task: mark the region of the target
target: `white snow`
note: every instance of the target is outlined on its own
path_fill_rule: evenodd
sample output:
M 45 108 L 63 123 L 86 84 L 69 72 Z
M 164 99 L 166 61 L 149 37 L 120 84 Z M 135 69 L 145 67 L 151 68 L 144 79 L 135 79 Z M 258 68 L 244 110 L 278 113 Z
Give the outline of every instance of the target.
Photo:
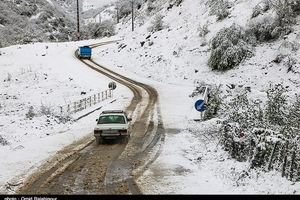
M 105 9 L 100 13 L 101 17 L 101 20 L 102 22 L 107 20 L 111 20 L 113 18 L 113 14 L 115 9 L 115 6 L 111 6 Z
M 14 46 L 1 49 L 0 73 L 0 86 L 1 90 L 0 95 L 0 135 L 10 144 L 5 146 L 1 146 L 0 156 L 1 160 L 0 169 L 0 189 L 1 193 L 12 192 L 5 190 L 5 185 L 14 177 L 18 177 L 20 182 L 31 173 L 49 157 L 53 155 L 65 146 L 88 135 L 93 136 L 92 131 L 99 111 L 92 114 L 75 122 L 60 122 L 59 119 L 54 117 L 59 110 L 59 106 L 63 106 L 75 100 L 81 99 L 86 97 L 108 89 L 108 84 L 111 80 L 93 71 L 77 60 L 74 55 L 74 52 L 80 45 L 94 43 L 99 41 L 81 41 L 83 42 L 63 43 L 42 43 Z M 132 95 L 126 87 L 118 85 L 112 98 L 95 105 L 97 107 L 103 106 L 103 109 L 113 106 L 123 109 L 127 104 L 129 99 Z M 25 116 L 31 106 L 33 106 L 36 115 L 31 119 Z M 41 109 L 42 105 L 48 107 L 53 114 L 45 115 L 41 114 Z M 80 112 L 72 115 L 74 119 L 79 118 Z M 117 100 L 112 106 L 110 103 L 113 99 Z M 82 90 L 86 92 L 86 95 L 81 95 Z M 81 112 L 81 116 L 90 109 Z
M 45 0 L 52 6 L 54 6 L 53 2 L 50 0 Z
M 83 0 L 83 2 L 84 4 L 93 5 L 94 10 L 95 9 L 103 6 L 116 1 L 117 0 Z
M 37 14 L 30 17 L 30 20 L 34 20 L 39 18 L 39 16 L 44 12 L 41 12 L 37 13 Z
M 165 15 L 164 22 L 169 27 L 152 34 L 149 39 L 145 38 L 150 34 L 147 30 L 154 16 L 146 20 L 143 26 L 137 27 L 131 32 L 130 21 L 118 25 L 118 37 L 124 37 L 123 41 L 101 47 L 93 50 L 93 59 L 119 73 L 153 86 L 158 90 L 162 117 L 166 131 L 166 138 L 161 154 L 138 181 L 142 191 L 147 194 L 299 194 L 300 182 L 294 183 L 282 178 L 278 172 L 272 171 L 267 173 L 259 170 L 249 170 L 249 177 L 243 178 L 242 173 L 249 168 L 248 163 L 235 161 L 228 156 L 227 152 L 223 151 L 217 140 L 218 128 L 218 118 L 203 122 L 194 122 L 200 115 L 194 108 L 195 99 L 189 97 L 196 83 L 203 81 L 209 84 L 222 84 L 224 89 L 226 84 L 233 83 L 237 85 L 251 86 L 250 98 L 263 100 L 269 83 L 282 83 L 289 87 L 291 94 L 300 92 L 299 74 L 286 73 L 286 67 L 270 63 L 282 49 L 282 40 L 258 45 L 255 49 L 255 56 L 243 62 L 240 66 L 226 72 L 212 72 L 207 65 L 209 50 L 208 45 L 200 46 L 203 39 L 208 43 L 217 31 L 234 23 L 246 26 L 252 10 L 258 1 L 238 1 L 232 10 L 231 17 L 217 23 L 214 16 L 209 16 L 202 1 L 185 0 L 180 7 L 174 6 L 168 13 L 164 7 L 160 12 Z M 48 157 L 52 155 L 64 146 L 84 136 L 91 134 L 97 112 L 76 122 L 63 124 L 58 124 L 51 118 L 50 125 L 46 123 L 47 116 L 39 116 L 30 120 L 24 117 L 30 105 L 39 110 L 41 104 L 56 107 L 74 99 L 80 98 L 80 91 L 87 91 L 89 95 L 105 89 L 110 80 L 88 68 L 74 58 L 74 50 L 80 45 L 98 42 L 93 40 L 80 42 L 22 45 L 0 49 L 0 86 L 1 90 L 0 117 L 0 134 L 11 144 L 0 147 L 1 170 L 0 179 L 1 193 L 8 193 L 4 185 L 16 176 L 26 178 L 26 172 L 32 172 Z M 127 88 L 118 85 L 114 98 L 118 100 L 113 105 L 102 102 L 108 106 L 125 107 L 132 94 Z M 198 25 L 208 24 L 209 33 L 203 38 L 198 37 Z M 290 34 L 286 40 L 294 42 L 297 38 L 297 34 Z M 300 26 L 296 25 L 295 32 L 299 34 Z M 299 50 L 293 53 L 299 59 Z M 141 42 L 145 42 L 142 48 Z

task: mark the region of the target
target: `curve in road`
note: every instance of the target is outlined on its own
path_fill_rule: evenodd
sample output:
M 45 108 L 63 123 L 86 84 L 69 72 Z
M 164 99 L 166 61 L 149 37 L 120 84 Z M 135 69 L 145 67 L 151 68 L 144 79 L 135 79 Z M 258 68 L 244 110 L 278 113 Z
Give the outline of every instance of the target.
M 165 131 L 160 110 L 157 90 L 151 86 L 131 79 L 104 67 L 92 60 L 82 60 L 77 57 L 78 52 L 76 50 L 75 54 L 78 59 L 86 65 L 96 71 L 127 87 L 132 91 L 134 96 L 125 110 L 132 115 L 133 120 L 131 130 L 132 136 L 128 143 L 124 144 L 112 141 L 102 145 L 96 145 L 93 141 L 92 133 L 88 136 L 62 150 L 50 160 L 47 161 L 36 173 L 31 176 L 27 180 L 17 193 L 22 194 L 138 194 L 143 193 L 135 182 L 143 173 L 155 160 L 161 152 L 165 137 Z M 95 48 L 112 42 L 94 44 L 89 46 Z

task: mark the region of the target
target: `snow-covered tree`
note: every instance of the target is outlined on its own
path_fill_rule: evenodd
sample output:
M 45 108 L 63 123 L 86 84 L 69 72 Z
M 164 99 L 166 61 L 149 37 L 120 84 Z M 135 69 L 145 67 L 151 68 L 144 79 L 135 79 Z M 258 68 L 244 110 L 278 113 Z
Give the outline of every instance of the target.
M 228 28 L 223 28 L 212 38 L 211 43 L 211 54 L 209 59 L 208 64 L 212 69 L 217 70 L 227 70 L 232 68 L 238 65 L 242 61 L 246 58 L 252 56 L 252 51 L 251 47 L 248 43 L 250 40 L 249 35 L 239 26 L 234 24 Z
M 21 1 L 0 1 L 0 23 L 2 26 L 0 29 L 0 41 L 4 47 L 13 44 L 21 44 L 30 42 L 41 41 L 67 41 L 72 39 L 73 33 L 75 29 L 75 21 L 70 18 L 68 14 L 66 14 L 64 10 L 55 4 L 55 6 L 49 4 L 49 2 L 44 0 L 37 1 L 33 0 L 25 0 Z

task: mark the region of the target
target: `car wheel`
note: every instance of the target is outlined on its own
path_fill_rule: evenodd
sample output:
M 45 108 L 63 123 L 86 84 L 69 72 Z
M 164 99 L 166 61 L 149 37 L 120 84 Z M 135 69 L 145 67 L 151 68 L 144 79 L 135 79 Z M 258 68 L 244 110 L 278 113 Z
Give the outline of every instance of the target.
M 96 137 L 96 143 L 97 145 L 102 144 L 103 144 L 103 138 L 99 136 L 100 137 Z
M 123 143 L 128 143 L 129 141 L 129 136 L 124 136 L 123 139 Z

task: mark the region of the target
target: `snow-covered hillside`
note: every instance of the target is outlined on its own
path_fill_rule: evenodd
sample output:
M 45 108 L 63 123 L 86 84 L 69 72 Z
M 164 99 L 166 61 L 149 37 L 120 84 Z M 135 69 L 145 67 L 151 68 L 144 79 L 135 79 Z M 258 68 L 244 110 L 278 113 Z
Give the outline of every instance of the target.
M 290 46 L 294 41 L 297 46 L 297 40 L 300 26 L 294 26 L 295 31 L 283 40 L 268 43 L 258 44 L 255 49 L 255 56 L 247 60 L 233 70 L 225 72 L 213 72 L 207 65 L 210 52 L 209 40 L 222 28 L 228 27 L 234 23 L 246 27 L 254 7 L 259 1 L 236 1 L 236 5 L 232 8 L 230 18 L 224 20 L 220 22 L 216 21 L 216 17 L 208 15 L 208 9 L 203 2 L 185 0 L 180 7 L 173 6 L 171 10 L 167 11 L 168 4 L 165 4 L 161 11 L 155 14 L 161 14 L 164 16 L 163 21 L 164 25 L 168 27 L 156 32 L 152 33 L 147 29 L 151 24 L 155 16 L 149 16 L 149 18 L 143 20 L 143 25 L 141 26 L 136 22 L 135 32 L 131 32 L 131 22 L 127 20 L 127 23 L 118 25 L 118 35 L 124 37 L 124 41 L 117 44 L 111 44 L 113 51 L 107 53 L 105 48 L 99 51 L 97 56 L 111 64 L 122 66 L 128 69 L 133 68 L 136 73 L 142 76 L 169 83 L 177 83 L 194 84 L 192 83 L 203 81 L 209 84 L 221 84 L 225 85 L 231 83 L 249 86 L 258 91 L 262 91 L 267 88 L 269 82 L 281 82 L 292 87 L 292 91 L 299 91 L 299 74 L 287 73 L 287 68 L 281 64 L 272 63 L 278 54 L 292 51 Z M 199 27 L 208 24 L 208 33 L 203 37 L 199 37 Z M 300 51 L 296 51 L 291 54 L 296 58 Z M 140 67 L 136 70 L 135 66 L 127 64 L 134 63 Z M 109 59 L 113 56 L 115 59 Z
M 150 194 L 300 194 L 300 181 L 291 181 L 281 175 L 279 171 L 262 168 L 252 169 L 250 161 L 236 161 L 223 147 L 220 141 L 222 117 L 226 116 L 226 112 L 204 122 L 193 121 L 201 116 L 194 108 L 194 103 L 198 96 L 190 97 L 194 89 L 202 83 L 220 87 L 222 92 L 222 103 L 227 106 L 232 100 L 231 93 L 246 92 L 245 87 L 251 87 L 247 94 L 250 99 L 265 103 L 268 99 L 267 91 L 270 84 L 282 84 L 287 90 L 287 101 L 292 101 L 296 94 L 300 94 L 300 77 L 299 73 L 300 53 L 298 40 L 300 33 L 299 16 L 295 18 L 297 23 L 291 24 L 292 32 L 268 41 L 257 41 L 251 48 L 253 55 L 244 59 L 240 64 L 227 71 L 213 71 L 208 64 L 212 50 L 211 41 L 219 31 L 234 24 L 247 30 L 256 19 L 258 23 L 268 21 L 261 18 L 274 15 L 273 9 L 264 9 L 263 1 L 257 0 L 253 1 L 247 0 L 228 1 L 225 10 L 229 14 L 219 21 L 217 15 L 212 14 L 208 2 L 218 1 L 168 0 L 145 1 L 135 19 L 135 31 L 131 31 L 130 16 L 123 18 L 116 27 L 117 37 L 124 40 L 94 49 L 92 58 L 97 62 L 131 78 L 152 85 L 158 90 L 163 121 L 167 134 L 162 152 L 158 158 L 138 180 L 142 193 Z M 4 187 L 9 183 L 18 184 L 25 177 L 28 170 L 32 172 L 49 156 L 53 154 L 62 147 L 90 133 L 93 127 L 96 113 L 76 122 L 58 123 L 55 118 L 39 115 L 33 119 L 25 118 L 30 106 L 34 106 L 36 112 L 40 111 L 41 105 L 58 106 L 69 100 L 79 98 L 82 90 L 93 93 L 106 88 L 109 80 L 80 64 L 73 56 L 74 51 L 79 45 L 99 42 L 90 40 L 81 42 L 21 45 L 0 49 L 0 84 L 1 92 L 0 115 L 1 119 L 0 128 L 1 151 L 0 158 L 7 161 L 0 164 L 0 178 L 1 192 L 5 193 L 14 192 Z M 119 86 L 115 93 L 116 103 L 102 106 L 125 106 L 132 94 L 125 88 Z M 253 18 L 253 10 L 257 9 L 261 4 L 261 14 Z M 235 90 L 228 88 L 235 85 Z
M 31 0 L 13 1 L 5 0 L 0 2 L 0 47 L 18 44 L 24 44 L 32 42 L 51 41 L 70 41 L 75 35 L 75 15 L 73 15 L 75 12 L 74 2 L 66 1 L 63 2 L 59 0 L 55 1 L 48 0 L 38 0 L 40 1 Z

